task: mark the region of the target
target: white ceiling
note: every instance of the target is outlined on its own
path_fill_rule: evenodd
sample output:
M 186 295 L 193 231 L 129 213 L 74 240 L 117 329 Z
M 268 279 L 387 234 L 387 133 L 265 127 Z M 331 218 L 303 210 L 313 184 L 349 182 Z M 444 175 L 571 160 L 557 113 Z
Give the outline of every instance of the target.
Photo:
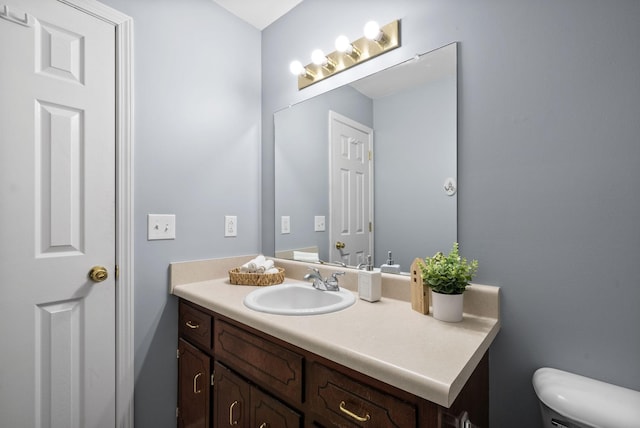
M 289 11 L 303 0 L 212 0 L 233 14 L 260 30 L 262 30 Z

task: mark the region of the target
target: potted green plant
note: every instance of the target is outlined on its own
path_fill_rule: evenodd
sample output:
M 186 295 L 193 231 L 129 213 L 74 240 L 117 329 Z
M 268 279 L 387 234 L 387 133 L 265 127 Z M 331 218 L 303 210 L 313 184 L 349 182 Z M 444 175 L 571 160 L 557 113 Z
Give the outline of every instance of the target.
M 457 322 L 462 320 L 463 304 L 463 294 L 478 269 L 478 260 L 473 260 L 469 263 L 466 258 L 459 256 L 459 244 L 455 242 L 451 251 L 448 255 L 438 252 L 432 257 L 428 257 L 418 263 L 421 273 L 423 285 L 430 287 L 432 291 L 432 305 L 434 318 L 444 321 Z

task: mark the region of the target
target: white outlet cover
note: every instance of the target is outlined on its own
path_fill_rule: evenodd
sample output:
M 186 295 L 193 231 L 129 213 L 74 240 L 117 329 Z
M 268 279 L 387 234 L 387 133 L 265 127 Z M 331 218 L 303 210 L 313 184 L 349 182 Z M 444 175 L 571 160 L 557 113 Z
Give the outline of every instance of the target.
M 237 235 L 237 216 L 236 216 L 229 215 L 225 216 L 225 223 L 224 236 L 227 237 L 236 237 Z
M 315 216 L 314 219 L 314 231 L 319 232 L 325 231 L 326 229 L 325 216 Z
M 175 214 L 148 214 L 148 240 L 172 240 L 176 238 L 175 219 Z
M 281 234 L 289 234 L 290 232 L 290 216 L 281 216 Z

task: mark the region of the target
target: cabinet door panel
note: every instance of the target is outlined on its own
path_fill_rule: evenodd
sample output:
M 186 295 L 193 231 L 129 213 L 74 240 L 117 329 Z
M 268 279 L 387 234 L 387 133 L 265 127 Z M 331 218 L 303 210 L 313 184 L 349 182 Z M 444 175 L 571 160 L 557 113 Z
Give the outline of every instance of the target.
M 250 415 L 250 387 L 248 383 L 236 375 L 220 363 L 214 362 L 214 383 L 214 426 L 219 428 L 232 426 L 237 427 L 249 427 Z
M 178 391 L 178 406 L 179 410 L 178 421 L 178 427 L 183 428 L 209 428 L 210 412 L 210 357 L 200 351 L 182 339 L 179 339 L 178 350 L 179 350 L 178 371 L 179 378 Z
M 274 398 L 267 395 L 255 387 L 251 387 L 251 427 L 276 428 L 300 428 L 301 416 Z

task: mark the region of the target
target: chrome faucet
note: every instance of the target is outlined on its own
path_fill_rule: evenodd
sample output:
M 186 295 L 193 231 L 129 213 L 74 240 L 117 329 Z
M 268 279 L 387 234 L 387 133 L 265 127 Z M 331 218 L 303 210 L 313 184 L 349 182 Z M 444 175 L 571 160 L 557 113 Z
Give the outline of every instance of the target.
M 337 276 L 346 274 L 343 272 L 334 272 L 331 276 L 331 278 L 327 278 L 323 279 L 322 276 L 317 268 L 309 268 L 312 272 L 305 275 L 304 278 L 306 281 L 313 280 L 313 287 L 319 290 L 324 291 L 339 291 L 338 279 Z

